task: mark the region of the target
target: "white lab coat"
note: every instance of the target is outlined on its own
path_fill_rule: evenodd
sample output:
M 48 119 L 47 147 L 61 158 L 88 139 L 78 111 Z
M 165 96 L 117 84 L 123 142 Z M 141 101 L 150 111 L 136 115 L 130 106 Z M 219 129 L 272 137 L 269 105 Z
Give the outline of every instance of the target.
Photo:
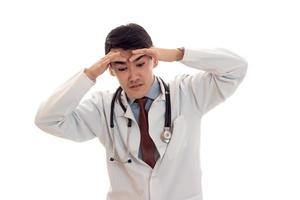
M 140 136 L 138 125 L 123 92 L 121 98 L 127 110 L 125 114 L 117 101 L 116 103 L 114 113 L 116 151 L 121 159 L 128 160 L 126 150 L 127 142 L 127 117 L 133 121 L 128 143 L 132 163 L 113 162 L 109 160 L 113 152 L 111 132 L 109 125 L 110 107 L 113 93 L 105 92 L 97 92 L 93 94 L 92 98 L 81 101 L 82 98 L 95 83 L 88 78 L 82 70 L 55 91 L 40 107 L 36 116 L 35 123 L 41 129 L 51 134 L 76 141 L 85 141 L 97 137 L 106 149 L 106 161 L 108 168 L 111 188 L 107 195 L 107 200 L 202 200 L 200 157 L 200 131 L 201 117 L 208 111 L 231 95 L 242 81 L 247 71 L 247 62 L 242 58 L 225 49 L 210 49 L 194 50 L 186 48 L 184 56 L 180 62 L 190 67 L 200 69 L 199 73 L 192 75 L 185 75 L 177 76 L 170 84 L 172 116 L 172 139 L 168 145 L 161 141 L 160 136 L 164 128 L 165 98 L 164 91 L 154 100 L 148 113 L 149 125 L 149 132 L 161 156 L 153 169 L 146 164 L 138 157 Z

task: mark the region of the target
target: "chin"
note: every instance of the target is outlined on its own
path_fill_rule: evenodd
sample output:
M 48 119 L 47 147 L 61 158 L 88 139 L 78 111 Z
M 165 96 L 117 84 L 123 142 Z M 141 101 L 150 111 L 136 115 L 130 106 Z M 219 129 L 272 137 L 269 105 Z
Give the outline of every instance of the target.
M 145 94 L 135 94 L 131 95 L 128 95 L 132 97 L 131 98 L 137 99 L 141 98 L 145 96 Z
M 147 94 L 144 92 L 127 92 L 126 94 L 131 98 L 138 99 L 143 97 Z
M 144 90 L 146 89 L 141 88 L 137 90 L 129 88 L 128 87 L 127 91 L 125 91 L 128 96 L 132 98 L 137 99 L 144 97 L 147 93 L 148 92 Z

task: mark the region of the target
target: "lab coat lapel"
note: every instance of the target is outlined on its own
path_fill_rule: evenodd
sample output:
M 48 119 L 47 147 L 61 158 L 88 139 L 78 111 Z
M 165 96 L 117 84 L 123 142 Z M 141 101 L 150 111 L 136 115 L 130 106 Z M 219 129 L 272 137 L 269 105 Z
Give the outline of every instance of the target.
M 152 139 L 156 146 L 161 158 L 162 158 L 165 152 L 167 145 L 167 144 L 162 141 L 160 137 L 164 129 L 165 115 L 165 90 L 163 85 L 160 79 L 158 79 L 162 93 L 156 98 L 152 104 L 148 113 L 149 131 L 149 133 Z
M 117 117 L 125 117 L 130 119 L 135 122 L 136 122 L 135 118 L 129 105 L 125 94 L 123 90 L 121 93 L 121 99 L 122 103 L 124 106 L 126 110 L 125 113 L 121 106 L 120 102 L 117 99 L 116 104 L 117 105 L 119 105 L 114 109 L 116 109 L 115 113 Z
M 129 145 L 129 151 L 132 155 L 138 159 L 139 146 L 140 140 L 140 136 L 138 127 L 135 118 L 126 98 L 124 91 L 122 91 L 121 96 L 121 100 L 126 109 L 126 111 L 123 110 L 119 102 L 120 101 L 116 101 L 115 112 L 116 118 L 117 116 L 118 132 L 119 132 L 124 144 L 125 144 L 127 149 L 127 145 Z M 127 125 L 130 118 L 132 121 L 132 127 L 130 128 L 129 129 Z M 129 136 L 129 140 L 128 143 L 130 144 L 127 144 L 127 140 Z
M 150 109 L 148 113 L 149 131 L 149 133 L 152 139 L 155 144 L 160 155 L 160 157 L 162 157 L 165 151 L 167 145 L 161 140 L 160 136 L 164 129 L 165 113 L 165 101 L 159 100 L 153 102 Z

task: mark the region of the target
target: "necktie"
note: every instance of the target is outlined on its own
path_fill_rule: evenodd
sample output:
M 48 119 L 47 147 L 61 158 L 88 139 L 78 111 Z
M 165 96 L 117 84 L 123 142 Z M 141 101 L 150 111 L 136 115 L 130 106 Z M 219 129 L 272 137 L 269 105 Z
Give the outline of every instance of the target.
M 139 106 L 140 110 L 139 119 L 138 118 L 139 124 L 139 126 L 141 137 L 140 143 L 142 155 L 143 160 L 150 166 L 153 168 L 154 168 L 156 162 L 155 159 L 154 154 L 156 150 L 155 144 L 154 143 L 149 134 L 148 127 L 148 119 L 147 114 L 145 108 L 145 106 L 147 98 L 145 97 L 136 100 Z

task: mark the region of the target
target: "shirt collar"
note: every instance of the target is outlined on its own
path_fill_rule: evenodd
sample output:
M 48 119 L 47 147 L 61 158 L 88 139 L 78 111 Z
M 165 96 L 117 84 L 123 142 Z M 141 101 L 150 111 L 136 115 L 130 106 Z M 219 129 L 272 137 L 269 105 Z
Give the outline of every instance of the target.
M 152 99 L 152 100 L 156 99 L 156 98 L 161 92 L 160 84 L 159 84 L 156 76 L 154 76 L 154 81 L 149 91 L 148 92 L 145 96 L 148 98 Z M 126 95 L 128 100 L 129 105 L 130 105 L 136 100 L 133 98 L 131 98 Z

